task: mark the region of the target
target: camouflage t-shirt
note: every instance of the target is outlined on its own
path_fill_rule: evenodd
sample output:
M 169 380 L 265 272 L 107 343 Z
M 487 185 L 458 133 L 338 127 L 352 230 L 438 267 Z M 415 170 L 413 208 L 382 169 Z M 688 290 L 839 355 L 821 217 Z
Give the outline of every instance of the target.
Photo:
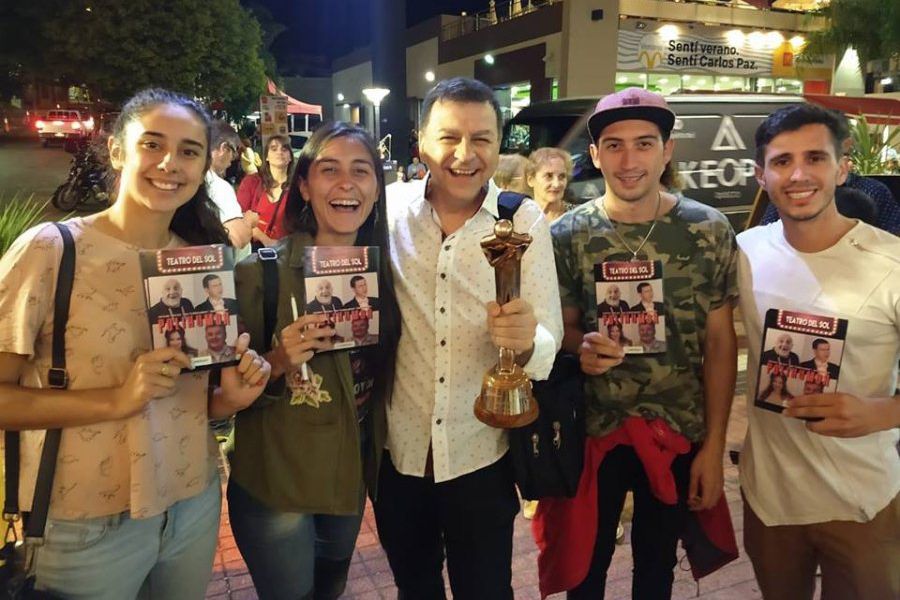
M 737 297 L 735 235 L 727 219 L 717 210 L 682 196 L 668 213 L 661 217 L 639 255 L 640 260 L 661 260 L 663 269 L 666 353 L 650 355 L 627 354 L 623 363 L 601 376 L 587 376 L 585 387 L 587 406 L 586 415 L 588 436 L 600 436 L 615 430 L 627 416 L 665 419 L 671 427 L 693 441 L 701 441 L 705 435 L 704 402 L 702 387 L 702 356 L 707 314 Z M 578 308 L 582 315 L 581 326 L 585 332 L 598 331 L 594 265 L 602 261 L 628 261 L 632 256 L 612 230 L 613 223 L 595 200 L 564 214 L 551 227 L 562 306 Z M 637 248 L 650 229 L 651 223 L 628 224 L 615 222 L 615 228 L 631 248 Z

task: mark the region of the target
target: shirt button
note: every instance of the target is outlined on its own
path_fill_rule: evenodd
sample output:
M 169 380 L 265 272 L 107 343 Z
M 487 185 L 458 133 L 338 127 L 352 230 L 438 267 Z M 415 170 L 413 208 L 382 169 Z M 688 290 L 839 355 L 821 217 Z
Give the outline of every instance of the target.
M 446 312 L 445 309 L 445 307 L 440 307 L 440 313 L 442 313 L 442 314 Z
M 439 378 L 439 383 L 444 383 L 445 379 L 443 376 Z
M 442 340 L 441 339 L 440 344 L 442 347 L 446 345 L 446 340 Z
M 440 276 L 442 279 L 446 279 L 446 273 L 441 273 Z
M 442 419 L 438 418 L 436 421 L 437 426 L 442 424 Z
M 451 246 L 449 245 L 445 245 L 444 248 L 445 251 L 449 251 L 451 248 Z

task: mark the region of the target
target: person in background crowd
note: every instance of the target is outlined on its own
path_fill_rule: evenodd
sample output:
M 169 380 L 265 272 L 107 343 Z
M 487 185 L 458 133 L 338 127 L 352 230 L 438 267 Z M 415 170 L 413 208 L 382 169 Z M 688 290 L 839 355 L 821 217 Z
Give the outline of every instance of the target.
M 400 319 L 390 271 L 383 170 L 373 140 L 362 128 L 344 123 L 327 123 L 320 126 L 301 150 L 287 199 L 285 225 L 288 232 L 276 248 L 278 277 L 277 346 L 267 354 L 273 365 L 273 379 L 259 404 L 237 415 L 228 502 L 231 526 L 261 599 L 334 600 L 343 593 L 363 513 L 366 489 L 373 494 L 386 433 L 385 406 L 389 402 Z M 325 315 L 308 312 L 292 319 L 292 300 L 301 307 L 306 303 L 303 273 L 304 249 L 310 246 L 378 246 L 383 257 L 378 270 L 380 344 L 345 351 L 319 352 L 332 348 L 335 331 Z M 248 331 L 262 341 L 264 326 L 263 266 L 255 254 L 237 266 L 236 284 Z M 332 200 L 353 200 L 354 210 L 334 209 Z
M 526 171 L 528 164 L 528 159 L 518 154 L 506 154 L 500 156 L 496 171 L 493 176 L 494 182 L 501 191 L 508 191 L 522 194 L 531 198 L 532 191 L 528 186 L 526 179 Z
M 427 168 L 420 160 L 418 156 L 413 156 L 410 165 L 408 165 L 406 173 L 407 175 L 406 179 L 409 181 L 423 179 L 427 173 Z
M 240 153 L 240 162 L 243 172 L 247 175 L 257 174 L 259 169 L 262 165 L 262 160 L 258 153 L 254 150 L 252 140 L 249 138 L 241 138 L 242 145 Z
M 853 219 L 858 219 L 868 224 L 875 226 L 878 218 L 878 213 L 877 206 L 872 198 L 866 193 L 858 189 L 845 186 L 838 186 L 835 191 L 835 200 L 838 212 L 847 217 Z
M 252 239 L 254 249 L 261 246 L 272 247 L 284 234 L 283 222 L 284 216 L 284 201 L 287 197 L 288 179 L 293 162 L 293 156 L 289 137 L 284 134 L 270 137 L 266 146 L 265 158 L 257 175 L 249 175 L 243 179 L 237 193 L 238 201 L 248 222 L 252 227 Z
M 819 579 L 822 598 L 857 600 L 900 598 L 900 417 L 900 397 L 897 393 L 900 332 L 900 239 L 878 228 L 843 216 L 836 210 L 835 191 L 847 175 L 848 166 L 841 153 L 849 128 L 845 116 L 813 105 L 799 104 L 779 109 L 762 122 L 756 132 L 756 177 L 781 218 L 771 225 L 752 228 L 738 235 L 740 302 L 749 347 L 748 389 L 756 388 L 765 314 L 772 309 L 817 315 L 820 322 L 838 318 L 848 319 L 840 368 L 839 391 L 824 394 L 821 380 L 805 379 L 803 394 L 792 399 L 781 414 L 752 406 L 748 408 L 749 426 L 739 465 L 744 508 L 744 544 L 765 600 L 811 600 Z
M 596 458 L 597 472 L 582 474 L 596 486 L 596 501 L 584 492 L 571 499 L 541 501 L 535 520 L 536 530 L 546 532 L 539 562 L 542 593 L 567 590 L 570 600 L 603 598 L 614 548 L 619 518 L 628 490 L 635 497 L 631 534 L 634 562 L 631 597 L 661 599 L 671 597 L 677 545 L 692 512 L 715 508 L 723 494 L 723 461 L 726 427 L 734 392 L 737 352 L 732 313 L 737 293 L 735 236 L 725 216 L 709 206 L 669 192 L 675 116 L 662 96 L 639 88 L 629 88 L 602 98 L 588 122 L 591 161 L 604 174 L 605 194 L 564 214 L 551 225 L 565 328 L 563 349 L 578 354 L 585 374 L 587 453 Z M 635 260 L 660 262 L 665 296 L 649 306 L 665 317 L 665 345 L 653 323 L 639 324 L 640 342 L 646 351 L 662 354 L 629 355 L 601 329 L 593 272 L 598 262 Z M 589 532 L 565 519 L 573 510 L 597 515 L 597 528 Z M 647 454 L 647 439 L 654 445 Z
M 380 540 L 385 550 L 401 597 L 421 600 L 444 599 L 445 591 L 442 569 L 445 555 L 453 597 L 463 599 L 511 600 L 512 525 L 519 509 L 505 431 L 484 425 L 473 415 L 473 402 L 480 392 L 483 374 L 497 362 L 498 345 L 514 350 L 528 376 L 542 380 L 549 375 L 562 333 L 548 225 L 538 205 L 526 198 L 515 213 L 514 229 L 534 238 L 521 263 L 521 296 L 501 306 L 496 303 L 495 273 L 483 254 L 480 241 L 497 221 L 499 190 L 491 179 L 498 162 L 502 116 L 491 88 L 478 81 L 459 77 L 440 82 L 424 98 L 419 152 L 430 171 L 426 180 L 392 188 L 388 209 L 392 264 L 405 328 L 397 351 L 397 374 L 388 411 L 389 433 L 374 507 Z
M 214 121 L 212 128 L 210 167 L 205 177 L 208 194 L 218 209 L 219 217 L 229 234 L 229 239 L 236 250 L 235 260 L 238 261 L 248 254 L 252 233 L 252 226 L 245 218 L 233 188 L 224 178 L 226 171 L 238 155 L 240 139 L 232 127 L 224 121 Z
M 868 195 L 875 204 L 876 216 L 873 225 L 895 235 L 900 235 L 900 199 L 895 198 L 887 186 L 878 180 L 857 174 L 852 171 L 852 162 L 849 158 L 849 153 L 852 147 L 853 141 L 848 129 L 846 133 L 847 137 L 841 140 L 842 160 L 848 165 L 848 173 L 845 180 L 837 189 L 846 188 L 857 190 Z M 770 201 L 765 211 L 760 224 L 764 225 L 772 223 L 779 219 L 779 214 L 774 203 Z M 854 214 L 853 218 L 857 218 Z
M 572 161 L 570 155 L 563 150 L 547 147 L 533 151 L 523 166 L 524 184 L 530 195 L 533 189 L 533 198 L 543 211 L 546 219 L 551 222 L 573 206 L 564 200 L 566 188 L 572 172 Z M 523 504 L 523 516 L 527 519 L 532 519 L 537 509 L 538 501 L 534 500 L 525 500 Z M 512 161 L 518 170 L 520 161 Z M 519 154 L 509 155 L 522 158 Z M 496 184 L 497 177 L 495 173 L 494 179 Z M 520 177 L 517 173 L 514 177 Z
M 534 200 L 541 206 L 548 221 L 554 220 L 574 206 L 564 200 L 568 182 L 572 175 L 573 165 L 571 157 L 568 152 L 554 147 L 536 149 L 529 157 L 525 173 L 527 186 L 534 191 Z
M 221 493 L 215 444 L 207 427 L 207 418 L 224 417 L 252 403 L 264 389 L 271 367 L 249 348 L 246 333 L 238 340 L 239 365 L 221 370 L 221 384 L 210 390 L 208 372 L 191 372 L 187 354 L 169 346 L 153 350 L 144 304 L 139 251 L 228 241 L 203 182 L 209 160 L 210 116 L 197 101 L 165 90 L 149 88 L 125 103 L 108 143 L 112 168 L 118 173 L 119 188 L 114 205 L 99 213 L 65 222 L 75 241 L 77 257 L 67 328 L 66 342 L 69 389 L 54 389 L 48 382 L 51 347 L 46 341 L 53 327 L 54 288 L 63 245 L 57 228 L 43 223 L 20 236 L 0 261 L 0 429 L 22 430 L 20 496 L 22 510 L 29 510 L 44 430 L 63 428 L 45 535 L 34 556 L 35 588 L 55 597 L 115 600 L 135 597 L 192 600 L 205 597 L 219 530 Z

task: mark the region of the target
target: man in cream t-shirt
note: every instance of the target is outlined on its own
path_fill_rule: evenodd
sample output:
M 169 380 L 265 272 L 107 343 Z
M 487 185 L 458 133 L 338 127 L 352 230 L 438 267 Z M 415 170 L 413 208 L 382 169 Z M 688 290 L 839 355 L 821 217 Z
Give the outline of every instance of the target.
M 749 340 L 748 391 L 756 388 L 765 312 L 773 308 L 848 320 L 836 393 L 811 393 L 810 388 L 791 400 L 781 415 L 749 404 L 749 431 L 741 458 L 741 486 L 745 497 L 744 542 L 765 599 L 812 599 L 818 565 L 821 569 L 823 597 L 846 599 L 900 599 L 900 459 L 897 452 L 900 400 L 896 394 L 900 338 L 900 239 L 838 213 L 834 200 L 834 188 L 846 178 L 847 168 L 839 149 L 848 124 L 843 116 L 811 105 L 798 104 L 775 111 L 757 130 L 757 178 L 780 213 L 780 222 L 750 229 L 738 236 L 740 301 Z

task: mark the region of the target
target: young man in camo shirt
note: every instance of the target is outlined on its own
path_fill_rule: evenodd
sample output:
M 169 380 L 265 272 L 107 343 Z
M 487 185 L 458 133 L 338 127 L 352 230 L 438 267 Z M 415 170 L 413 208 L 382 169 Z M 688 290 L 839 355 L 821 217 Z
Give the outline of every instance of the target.
M 559 281 L 565 331 L 562 349 L 578 354 L 586 379 L 586 424 L 589 449 L 604 448 L 597 472 L 599 518 L 592 558 L 581 561 L 590 567 L 568 595 L 569 599 L 603 598 L 607 570 L 613 553 L 617 524 L 627 491 L 633 491 L 635 508 L 631 536 L 634 557 L 633 598 L 670 598 L 676 557 L 676 546 L 689 511 L 714 507 L 722 495 L 725 436 L 736 374 L 736 342 L 731 311 L 737 295 L 734 233 L 726 218 L 713 208 L 666 192 L 674 143 L 669 137 L 676 117 L 661 96 L 634 87 L 602 98 L 588 123 L 593 164 L 603 172 L 606 194 L 565 214 L 551 226 Z M 599 314 L 595 269 L 611 273 L 608 263 L 617 263 L 620 270 L 643 264 L 662 285 L 653 298 L 662 311 Z M 657 336 L 666 342 L 629 354 L 605 334 L 611 317 L 637 329 L 653 322 Z M 640 430 L 672 440 L 675 450 L 660 474 L 641 451 Z M 671 501 L 659 500 L 659 480 L 674 482 Z M 620 434 L 625 441 L 608 443 Z M 627 283 L 630 290 L 642 279 Z

